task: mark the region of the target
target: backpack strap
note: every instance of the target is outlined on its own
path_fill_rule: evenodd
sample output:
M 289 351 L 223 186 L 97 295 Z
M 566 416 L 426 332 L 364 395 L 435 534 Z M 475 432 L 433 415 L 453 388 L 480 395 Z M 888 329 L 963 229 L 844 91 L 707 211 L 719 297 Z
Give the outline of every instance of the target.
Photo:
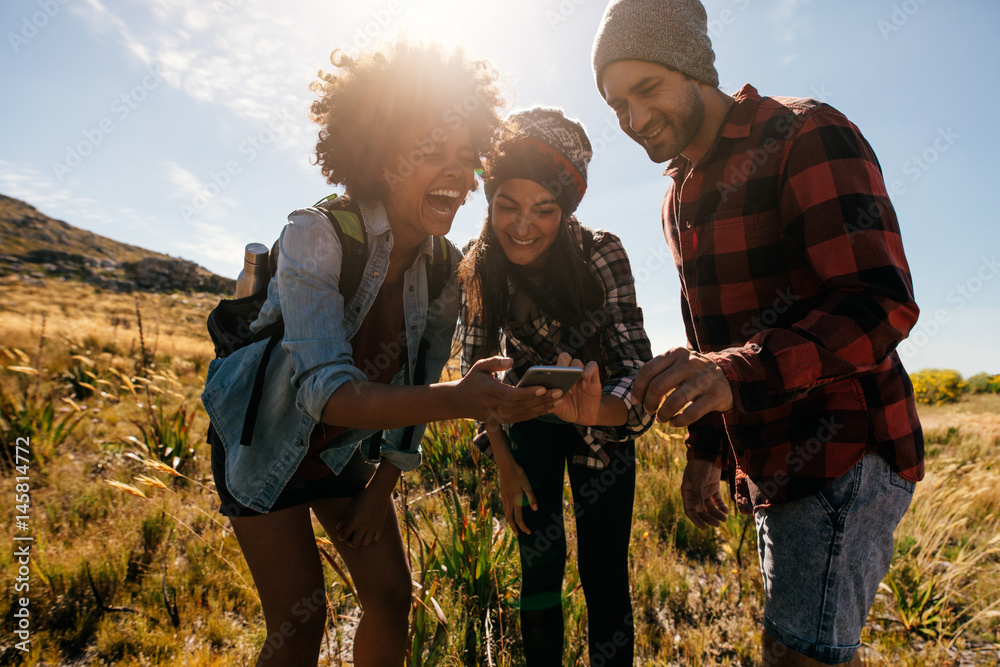
M 368 257 L 368 240 L 359 207 L 349 198 L 333 194 L 318 202 L 315 207 L 324 213 L 335 229 L 342 248 L 342 261 L 339 288 L 345 304 L 353 297 L 361 283 Z
M 359 208 L 348 198 L 333 194 L 314 205 L 324 213 L 334 228 L 341 244 L 343 257 L 339 284 L 345 305 L 357 291 L 364 273 L 368 252 L 368 242 Z M 263 392 L 264 379 L 271 354 L 284 335 L 284 324 L 282 317 L 252 337 L 252 341 L 269 340 L 258 367 L 251 395 L 245 415 L 241 444 L 250 447 Z M 274 243 L 270 257 L 272 277 L 276 273 L 278 242 Z
M 432 259 L 427 271 L 428 293 L 428 306 L 440 297 L 447 282 L 453 271 L 449 253 L 449 245 L 443 237 L 434 236 L 433 240 Z M 426 338 L 422 338 L 419 344 L 413 373 L 414 385 L 424 384 L 426 373 L 426 354 L 430 344 Z M 415 425 L 406 426 L 403 435 L 401 445 L 404 450 L 411 449 Z

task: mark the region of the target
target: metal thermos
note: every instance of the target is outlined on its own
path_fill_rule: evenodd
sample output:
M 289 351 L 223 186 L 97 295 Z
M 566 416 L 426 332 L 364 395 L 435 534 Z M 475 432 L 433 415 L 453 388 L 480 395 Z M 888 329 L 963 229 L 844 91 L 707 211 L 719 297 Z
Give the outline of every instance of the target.
M 269 254 L 268 247 L 260 243 L 251 243 L 246 246 L 244 266 L 237 279 L 235 296 L 237 299 L 252 295 L 266 286 L 270 279 Z

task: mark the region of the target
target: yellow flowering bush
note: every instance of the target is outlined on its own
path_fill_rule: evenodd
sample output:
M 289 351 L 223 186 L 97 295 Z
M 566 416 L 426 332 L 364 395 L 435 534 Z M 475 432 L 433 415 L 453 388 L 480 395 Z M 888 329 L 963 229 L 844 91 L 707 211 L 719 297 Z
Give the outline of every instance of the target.
M 962 394 L 968 390 L 969 386 L 963 379 L 959 372 L 949 369 L 925 369 L 909 375 L 914 388 L 915 396 L 917 401 L 923 403 L 941 405 L 945 403 L 959 402 Z
M 1000 374 L 992 375 L 985 372 L 980 372 L 968 378 L 969 390 L 974 393 L 1000 393 Z

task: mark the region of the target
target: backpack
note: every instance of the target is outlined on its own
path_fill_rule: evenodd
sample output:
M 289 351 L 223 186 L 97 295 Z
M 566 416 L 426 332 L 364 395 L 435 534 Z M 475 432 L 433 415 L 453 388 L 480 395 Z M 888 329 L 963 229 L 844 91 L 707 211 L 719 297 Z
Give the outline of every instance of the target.
M 282 318 L 255 333 L 250 332 L 250 326 L 257 317 L 267 299 L 268 283 L 253 294 L 239 299 L 222 299 L 207 317 L 207 328 L 215 346 L 216 358 L 223 358 L 254 342 L 268 340 L 257 370 L 253 388 L 244 421 L 244 427 L 240 443 L 250 446 L 262 395 L 265 375 L 269 360 L 275 346 L 284 338 L 284 323 Z M 333 194 L 318 202 L 315 207 L 324 213 L 336 231 L 343 253 L 340 281 L 340 289 L 345 305 L 354 295 L 361 282 L 368 256 L 368 241 L 359 206 L 347 197 Z M 451 273 L 447 240 L 436 235 L 433 239 L 432 261 L 428 268 L 428 305 L 439 298 Z M 414 370 L 414 382 L 420 385 L 424 382 L 427 341 L 421 339 Z M 369 458 L 377 459 L 382 436 L 380 431 L 369 439 Z M 270 277 L 276 275 L 279 241 L 275 241 L 269 256 Z M 403 442 L 408 444 L 412 437 L 413 426 L 405 429 Z

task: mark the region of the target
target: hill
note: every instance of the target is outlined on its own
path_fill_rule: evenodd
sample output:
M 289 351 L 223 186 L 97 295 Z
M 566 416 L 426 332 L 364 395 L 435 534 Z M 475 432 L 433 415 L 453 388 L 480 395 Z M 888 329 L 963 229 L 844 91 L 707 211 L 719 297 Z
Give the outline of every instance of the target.
M 20 274 L 25 280 L 35 280 L 48 276 L 61 276 L 84 281 L 109 290 L 128 293 L 134 290 L 158 292 L 185 291 L 200 291 L 218 293 L 233 293 L 234 281 L 214 274 L 192 262 L 117 241 L 79 228 L 46 215 L 27 203 L 11 197 L 0 195 L 0 272 Z

